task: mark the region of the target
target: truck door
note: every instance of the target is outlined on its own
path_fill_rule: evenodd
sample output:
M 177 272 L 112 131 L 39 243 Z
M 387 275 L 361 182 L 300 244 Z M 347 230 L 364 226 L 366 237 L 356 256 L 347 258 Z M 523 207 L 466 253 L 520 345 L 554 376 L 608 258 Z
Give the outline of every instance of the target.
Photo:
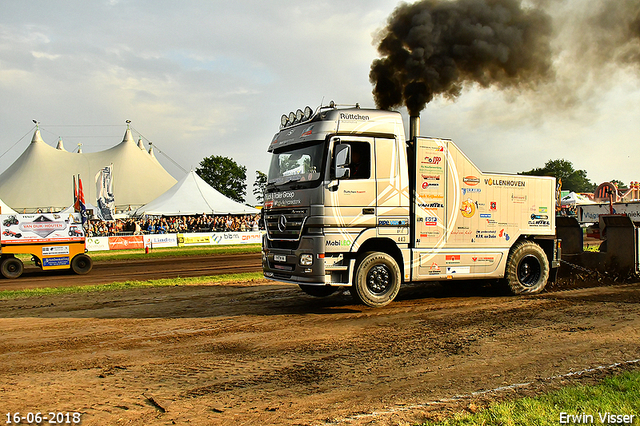
M 340 144 L 348 144 L 351 148 L 350 176 L 331 183 L 327 189 L 326 205 L 328 209 L 327 216 L 333 223 L 329 224 L 334 228 L 360 228 L 358 229 L 338 229 L 337 232 L 348 232 L 354 235 L 352 241 L 362 228 L 375 226 L 375 216 L 376 196 L 374 139 L 363 137 L 346 137 L 341 137 Z
M 388 237 L 399 243 L 408 243 L 409 233 L 409 220 L 408 193 L 405 180 L 401 179 L 399 167 L 402 162 L 399 157 L 398 147 L 394 139 L 386 138 L 375 138 L 376 189 L 377 193 L 376 204 L 378 235 Z

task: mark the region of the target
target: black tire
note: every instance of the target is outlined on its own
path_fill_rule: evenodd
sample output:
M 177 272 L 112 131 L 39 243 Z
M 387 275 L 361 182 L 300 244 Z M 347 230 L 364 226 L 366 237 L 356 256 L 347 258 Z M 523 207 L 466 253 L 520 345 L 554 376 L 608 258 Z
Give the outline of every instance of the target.
M 323 285 L 307 285 L 299 284 L 300 289 L 307 294 L 311 296 L 318 297 L 326 297 L 331 295 L 337 291 L 337 288 L 335 287 Z
M 85 254 L 78 254 L 72 259 L 71 264 L 71 268 L 73 272 L 79 275 L 83 275 L 90 272 L 92 268 L 92 259 Z
M 4 277 L 9 279 L 13 279 L 17 278 L 21 276 L 24 270 L 24 266 L 21 260 L 14 257 L 10 257 L 2 260 L 0 267 L 1 272 Z
M 371 252 L 364 255 L 358 265 L 355 272 L 355 280 L 351 289 L 351 293 L 355 301 L 371 307 L 381 307 L 386 305 L 393 301 L 397 295 L 399 290 L 402 278 L 400 269 L 397 263 L 393 257 L 385 253 L 379 252 Z
M 505 273 L 504 283 L 507 290 L 513 295 L 532 294 L 538 293 L 544 290 L 549 277 L 549 264 L 547 256 L 539 245 L 531 241 L 520 241 L 513 246 L 510 252 Z

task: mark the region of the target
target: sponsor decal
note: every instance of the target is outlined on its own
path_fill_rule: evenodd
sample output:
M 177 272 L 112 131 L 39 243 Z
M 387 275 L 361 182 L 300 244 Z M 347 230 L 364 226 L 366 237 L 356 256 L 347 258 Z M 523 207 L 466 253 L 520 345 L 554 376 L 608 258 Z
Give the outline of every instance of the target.
M 444 195 L 442 194 L 421 194 L 420 193 L 419 198 L 426 199 L 444 199 Z
M 490 264 L 494 263 L 495 258 L 492 256 L 475 256 L 471 258 L 474 263 L 490 263 Z
M 441 177 L 440 175 L 430 175 L 422 174 L 422 179 L 427 180 L 433 180 L 438 181 L 442 178 Z
M 441 270 L 441 269 L 437 263 L 435 262 L 433 262 L 429 269 L 429 274 L 435 275 L 440 274 Z
M 467 185 L 471 186 L 475 186 L 480 183 L 480 179 L 478 177 L 474 176 L 468 176 L 463 178 L 463 182 Z
M 527 195 L 516 195 L 512 194 L 511 197 L 512 202 L 515 203 L 523 204 L 524 203 L 527 201 Z
M 427 226 L 436 226 L 438 221 L 438 218 L 436 217 L 425 217 L 424 220 L 424 224 Z
M 422 183 L 422 189 L 432 188 L 436 188 L 439 187 L 439 183 L 430 183 L 426 181 Z
M 351 241 L 345 240 L 326 240 L 325 245 L 325 246 L 330 247 L 347 247 L 351 245 Z
M 513 187 L 526 187 L 526 182 L 522 180 L 508 179 L 501 179 L 485 178 L 485 184 L 490 186 Z
M 461 259 L 461 256 L 459 255 L 447 255 L 446 254 L 445 259 L 446 264 L 456 264 L 460 263 Z
M 484 218 L 487 219 L 492 217 L 493 216 L 489 213 L 482 213 L 481 215 L 480 213 L 480 218 Z
M 447 267 L 447 275 L 452 274 L 469 274 L 470 272 L 470 266 L 456 266 L 454 267 Z
M 406 219 L 379 219 L 378 224 L 380 226 L 407 226 L 408 224 L 408 220 Z
M 540 215 L 532 214 L 531 217 L 532 220 L 543 219 L 548 219 L 548 215 Z
M 539 208 L 538 212 L 541 213 L 547 213 L 547 207 L 539 207 Z
M 340 119 L 343 120 L 355 120 L 366 121 L 370 120 L 370 117 L 366 115 L 357 114 L 351 113 L 340 113 Z
M 461 188 L 462 190 L 462 194 L 465 195 L 468 193 L 480 193 L 483 191 L 479 188 Z
M 438 208 L 444 208 L 444 205 L 441 203 L 436 202 L 432 203 L 422 203 L 418 204 L 418 207 L 425 208 L 425 209 Z
M 366 191 L 364 190 L 343 190 L 343 192 L 345 195 L 362 194 L 366 193 Z
M 470 199 L 468 199 L 462 202 L 461 212 L 462 214 L 465 218 L 470 218 L 475 214 L 475 210 L 476 208 L 474 202 Z
M 550 225 L 550 221 L 548 220 L 541 219 L 539 220 L 532 220 L 528 221 L 528 226 L 533 227 L 549 227 Z
M 425 156 L 424 159 L 424 161 L 422 161 L 422 164 L 438 165 L 442 161 L 442 157 L 438 156 L 432 156 L 434 157 L 429 156 Z
M 506 241 L 508 241 L 510 240 L 510 236 L 505 232 L 504 233 L 504 229 L 501 229 L 498 236 L 501 238 L 503 238 L 504 237 Z
M 475 238 L 478 239 L 497 239 L 497 231 L 495 230 L 478 230 L 477 229 Z
M 313 124 L 302 131 L 301 137 L 311 136 L 314 126 Z
M 495 201 L 491 201 L 493 202 L 490 202 L 490 210 L 497 210 L 497 203 Z
M 43 246 L 42 249 L 42 256 L 44 256 L 67 255 L 70 253 L 69 248 L 69 246 Z
M 43 258 L 42 261 L 43 267 L 67 266 L 70 265 L 70 261 L 68 256 L 62 256 L 60 257 L 55 257 Z

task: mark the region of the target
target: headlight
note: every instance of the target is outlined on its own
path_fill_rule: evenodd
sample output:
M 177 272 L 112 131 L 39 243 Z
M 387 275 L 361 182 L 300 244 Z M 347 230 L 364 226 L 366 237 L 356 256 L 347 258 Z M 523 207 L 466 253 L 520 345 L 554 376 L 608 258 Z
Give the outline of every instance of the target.
M 313 263 L 313 255 L 311 254 L 302 254 L 300 257 L 300 258 L 299 262 L 301 266 L 311 266 Z

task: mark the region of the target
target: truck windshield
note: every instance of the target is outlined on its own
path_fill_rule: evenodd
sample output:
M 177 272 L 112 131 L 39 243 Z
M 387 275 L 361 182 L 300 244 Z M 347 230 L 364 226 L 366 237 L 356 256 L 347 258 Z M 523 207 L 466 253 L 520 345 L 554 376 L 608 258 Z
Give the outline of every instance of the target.
M 321 140 L 320 142 L 302 146 L 296 145 L 284 148 L 283 150 L 274 152 L 271 161 L 268 177 L 268 184 L 281 185 L 291 182 L 307 182 L 316 181 L 320 178 L 322 174 L 324 151 L 324 144 Z

